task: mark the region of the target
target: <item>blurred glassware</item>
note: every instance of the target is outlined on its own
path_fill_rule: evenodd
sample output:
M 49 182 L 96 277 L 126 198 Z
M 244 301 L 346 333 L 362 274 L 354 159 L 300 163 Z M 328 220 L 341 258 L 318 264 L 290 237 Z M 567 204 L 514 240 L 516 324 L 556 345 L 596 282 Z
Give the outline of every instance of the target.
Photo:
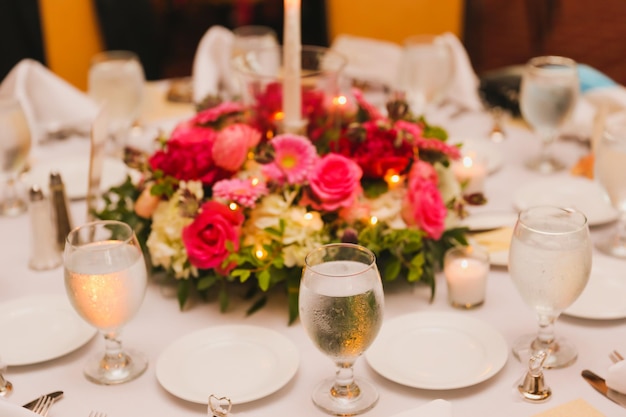
M 279 45 L 276 33 L 272 28 L 266 26 L 254 25 L 250 25 L 246 26 L 241 26 L 233 29 L 234 38 L 231 56 L 234 57 L 240 54 L 270 47 L 274 47 Z
M 453 56 L 452 50 L 442 37 L 435 35 L 415 35 L 405 39 L 403 53 L 399 69 L 398 82 L 396 89 L 404 92 L 413 113 L 417 115 L 423 115 L 430 104 L 436 104 L 443 99 L 454 73 Z
M 98 104 L 105 105 L 109 124 L 109 130 L 112 140 L 112 154 L 119 154 L 123 148 L 129 130 L 139 117 L 143 103 L 145 78 L 143 67 L 137 55 L 133 51 L 116 50 L 112 51 L 105 51 L 95 55 L 92 59 L 88 77 L 88 93 Z
M 594 176 L 600 182 L 607 192 L 612 204 L 619 213 L 618 222 L 610 236 L 597 242 L 596 247 L 606 254 L 621 258 L 626 258 L 626 111 L 611 115 L 607 118 L 603 132 L 594 145 L 595 152 L 594 171 Z
M 2 197 L 0 201 L 0 215 L 9 216 L 16 216 L 26 211 L 27 207 L 26 199 L 19 187 L 19 176 L 26 166 L 32 143 L 31 132 L 23 109 L 17 98 L 0 98 L 0 133 L 0 179 L 6 185 L 2 186 Z
M 526 65 L 522 77 L 520 95 L 520 109 L 524 119 L 540 135 L 542 146 L 539 155 L 527 161 L 527 165 L 531 170 L 547 174 L 561 170 L 566 166 L 550 152 L 550 146 L 556 139 L 562 126 L 572 113 L 576 103 L 579 90 L 579 83 L 576 62 L 569 58 L 557 56 L 542 56 L 532 58 Z

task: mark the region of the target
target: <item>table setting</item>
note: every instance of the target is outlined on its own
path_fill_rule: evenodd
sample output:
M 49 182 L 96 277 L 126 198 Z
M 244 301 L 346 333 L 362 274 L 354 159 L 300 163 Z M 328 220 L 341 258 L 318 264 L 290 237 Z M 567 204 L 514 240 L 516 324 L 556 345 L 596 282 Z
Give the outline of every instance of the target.
M 579 91 L 575 62 L 572 79 L 548 74 L 563 94 L 540 93 L 546 110 L 529 116 L 537 108 L 526 97 L 533 84 L 521 79 L 520 116 L 503 118 L 505 136 L 490 135 L 495 117 L 480 98 L 478 79 L 458 38 L 444 33 L 434 43 L 445 51 L 451 70 L 440 92 L 428 93 L 402 78 L 417 47 L 343 35 L 329 48 L 299 44 L 299 1 L 285 0 L 286 39 L 235 51 L 236 32 L 213 26 L 199 43 L 193 68 L 190 103 L 168 102 L 167 93 L 174 80 L 144 82 L 140 111 L 119 128 L 125 139 L 111 139 L 111 114 L 93 97 L 76 91 L 36 62 L 21 62 L 0 85 L 0 96 L 19 99 L 31 134 L 27 162 L 16 168 L 22 188 L 41 187 L 48 199 L 50 174 L 61 172 L 71 230 L 62 244 L 51 240 L 58 261 L 42 268 L 32 268 L 33 249 L 43 241 L 33 198 L 22 212 L 0 216 L 0 395 L 0 415 L 10 417 L 45 415 L 52 417 L 198 416 L 340 415 L 454 417 L 505 414 L 515 417 L 616 416 L 626 408 L 626 285 L 623 235 L 624 175 L 617 174 L 626 130 L 621 103 L 625 89 L 604 79 Z M 536 170 L 527 165 L 547 142 L 560 164 Z M 51 124 L 81 127 L 62 139 L 48 139 Z M 67 98 L 56 109 L 33 96 L 41 91 Z M 575 169 L 591 154 L 596 167 L 582 175 Z M 584 141 L 569 141 L 560 135 L 573 129 Z M 374 53 L 390 58 L 385 67 Z M 561 111 L 551 120 L 540 116 Z

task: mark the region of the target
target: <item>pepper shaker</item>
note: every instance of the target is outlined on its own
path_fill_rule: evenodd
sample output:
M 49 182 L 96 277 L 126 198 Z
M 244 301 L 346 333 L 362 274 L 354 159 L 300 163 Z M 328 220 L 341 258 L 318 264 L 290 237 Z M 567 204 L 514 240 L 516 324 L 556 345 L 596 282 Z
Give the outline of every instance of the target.
M 64 184 L 59 172 L 51 172 L 49 183 L 52 207 L 56 226 L 56 241 L 59 248 L 62 251 L 64 247 L 66 238 L 72 228 L 70 215 L 68 210 L 68 203 Z
M 34 184 L 30 189 L 29 194 L 29 212 L 31 224 L 31 234 L 32 244 L 31 257 L 29 263 L 29 267 L 34 270 L 46 270 L 55 268 L 61 264 L 62 260 L 60 251 L 55 238 L 55 233 L 49 200 L 45 197 L 40 187 Z

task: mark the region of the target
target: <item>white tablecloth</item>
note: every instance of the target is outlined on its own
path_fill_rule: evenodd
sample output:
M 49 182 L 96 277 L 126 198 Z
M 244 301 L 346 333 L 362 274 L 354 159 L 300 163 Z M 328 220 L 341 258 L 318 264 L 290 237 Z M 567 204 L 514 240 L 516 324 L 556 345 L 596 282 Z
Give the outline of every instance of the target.
M 173 341 L 195 330 L 221 324 L 243 323 L 269 327 L 291 339 L 300 351 L 301 362 L 296 375 L 285 387 L 263 399 L 235 406 L 232 411 L 260 417 L 291 416 L 323 416 L 309 398 L 317 382 L 334 374 L 334 364 L 314 347 L 299 322 L 288 327 L 285 300 L 278 296 L 260 311 L 249 317 L 244 316 L 248 304 L 233 299 L 228 313 L 220 313 L 218 303 L 196 304 L 181 312 L 172 290 L 151 282 L 140 312 L 121 332 L 124 345 L 147 352 L 150 364 L 145 374 L 132 382 L 116 386 L 100 386 L 87 381 L 81 371 L 88 356 L 103 349 L 103 342 L 99 336 L 77 350 L 63 357 L 40 364 L 10 367 L 5 376 L 14 383 L 14 392 L 7 399 L 20 405 L 45 392 L 63 390 L 66 396 L 53 407 L 50 417 L 86 417 L 91 409 L 103 411 L 110 417 L 132 417 L 136 416 L 177 417 L 206 415 L 206 407 L 176 398 L 161 387 L 155 375 L 155 364 L 160 353 Z M 563 369 L 545 371 L 546 383 L 553 389 L 553 397 L 546 403 L 532 404 L 522 401 L 517 393 L 516 386 L 526 367 L 510 355 L 503 369 L 489 380 L 467 388 L 435 391 L 406 387 L 380 377 L 362 358 L 356 364 L 356 374 L 373 380 L 380 392 L 380 402 L 365 416 L 384 417 L 442 398 L 452 402 L 455 416 L 479 417 L 494 415 L 526 417 L 581 397 L 607 416 L 623 415 L 625 410 L 597 394 L 579 375 L 586 367 L 604 375 L 609 365 L 608 353 L 614 349 L 626 352 L 626 319 L 599 321 L 561 316 L 556 327 L 557 333 L 570 339 L 580 350 L 576 364 Z M 386 287 L 385 319 L 420 311 L 453 311 L 483 320 L 496 328 L 510 345 L 520 335 L 537 331 L 535 317 L 516 292 L 505 268 L 493 268 L 489 276 L 485 305 L 468 311 L 455 310 L 447 303 L 445 280 L 438 276 L 436 297 L 431 305 L 428 301 L 429 291 L 394 285 Z M 29 270 L 30 228 L 28 215 L 15 218 L 0 217 L 0 303 L 24 295 L 45 293 L 64 294 L 63 268 L 43 272 Z M 486 186 L 487 205 L 473 211 L 512 210 L 512 194 L 516 188 L 540 176 L 524 169 L 523 160 L 539 150 L 539 140 L 524 128 L 508 125 L 508 139 L 499 145 L 504 157 L 504 166 L 487 178 Z M 453 137 L 485 138 L 491 122 L 486 114 L 467 113 L 452 120 L 433 117 L 431 121 L 443 123 Z M 571 165 L 585 151 L 579 145 L 562 143 L 556 149 Z M 76 224 L 86 219 L 84 202 L 74 202 L 71 207 Z M 592 228 L 594 239 L 606 232 L 612 225 Z M 626 262 L 620 274 L 626 275 Z

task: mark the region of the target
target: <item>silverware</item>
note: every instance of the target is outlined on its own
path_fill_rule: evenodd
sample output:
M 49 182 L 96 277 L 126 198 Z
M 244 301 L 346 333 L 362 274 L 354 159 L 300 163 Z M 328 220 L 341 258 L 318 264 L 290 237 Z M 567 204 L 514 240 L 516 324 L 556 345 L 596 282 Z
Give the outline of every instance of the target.
M 48 413 L 50 408 L 54 402 L 55 400 L 52 398 L 48 396 L 44 395 L 38 399 L 35 405 L 32 410 L 35 413 L 40 415 L 44 417 L 46 417 Z
M 624 360 L 624 358 L 618 351 L 614 350 L 609 355 L 610 358 L 613 363 L 616 363 Z
M 89 417 L 107 417 L 107 414 L 103 412 L 96 411 L 92 411 L 89 413 Z
M 27 409 L 32 410 L 40 399 L 44 397 L 48 397 L 52 399 L 54 403 L 57 399 L 61 399 L 63 395 L 63 391 L 56 391 L 39 397 L 23 405 L 22 407 Z
M 596 374 L 589 370 L 583 370 L 581 374 L 584 379 L 597 391 L 607 398 L 621 406 L 626 408 L 626 395 L 620 393 L 609 388 L 608 387 L 605 380 Z

